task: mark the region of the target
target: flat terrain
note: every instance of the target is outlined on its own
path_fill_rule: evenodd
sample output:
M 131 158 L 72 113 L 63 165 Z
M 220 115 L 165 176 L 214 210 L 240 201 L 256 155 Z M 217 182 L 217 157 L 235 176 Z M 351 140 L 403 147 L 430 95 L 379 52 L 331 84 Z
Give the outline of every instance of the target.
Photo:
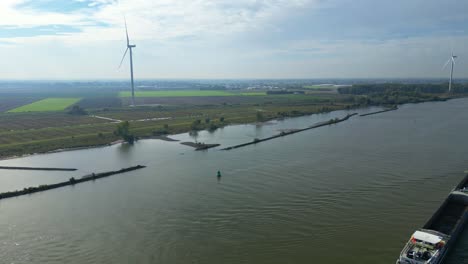
M 344 96 L 337 95 L 333 97 L 327 94 L 314 94 L 300 95 L 287 94 L 283 95 L 271 95 L 243 96 L 239 95 L 231 96 L 196 96 L 192 97 L 188 96 L 172 97 L 136 97 L 135 99 L 136 105 L 153 105 L 157 104 L 168 105 L 244 105 L 267 104 L 292 104 L 290 103 L 299 104 L 321 103 L 328 102 L 332 98 L 343 98 Z M 122 99 L 123 105 L 129 105 L 131 101 L 131 97 L 126 97 Z
M 332 85 L 328 85 L 323 84 L 319 85 L 306 85 L 302 87 L 308 89 L 314 89 L 327 88 L 331 88 L 335 87 Z
M 240 93 L 240 92 L 236 93 L 236 92 L 212 90 L 176 90 L 172 91 L 166 90 L 159 91 L 135 91 L 135 97 L 194 97 L 217 96 L 240 96 L 238 95 L 245 96 L 252 96 L 265 95 L 265 92 L 244 92 Z M 131 91 L 122 91 L 117 95 L 120 97 L 131 97 Z
M 86 109 L 89 115 L 74 115 L 68 114 L 64 111 L 50 112 L 34 112 L 0 113 L 0 158 L 21 154 L 42 152 L 65 148 L 95 146 L 110 143 L 119 139 L 114 133 L 118 124 L 113 121 L 92 117 L 93 115 L 125 121 L 129 121 L 131 133 L 141 138 L 186 132 L 191 130 L 195 121 L 199 120 L 196 129 L 214 129 L 231 124 L 246 123 L 257 121 L 257 112 L 261 111 L 263 120 L 323 112 L 346 108 L 352 105 L 348 103 L 329 103 L 342 97 L 334 95 L 316 95 L 276 95 L 260 96 L 192 97 L 193 101 L 185 97 L 137 98 L 138 100 L 145 99 L 161 99 L 164 105 L 151 106 L 94 108 L 103 102 L 117 105 L 116 101 L 109 99 L 93 99 L 88 101 L 93 108 Z M 219 98 L 236 98 L 231 101 L 219 100 Z
M 76 103 L 82 99 L 80 98 L 47 98 L 13 109 L 7 112 L 15 113 L 26 112 L 37 112 L 58 111 L 64 110 L 68 107 Z
M 124 98 L 119 98 L 115 96 L 113 97 L 107 96 L 105 97 L 90 97 L 84 98 L 78 103 L 80 107 L 85 108 L 96 108 L 115 107 L 121 107 L 122 105 L 122 99 Z
M 55 127 L 77 126 L 80 125 L 94 124 L 106 122 L 105 120 L 89 117 L 91 116 L 75 116 L 67 114 L 63 112 L 26 112 L 22 113 L 10 113 L 0 114 L 0 133 L 5 132 L 20 131 L 36 129 Z
M 213 131 L 221 127 L 233 124 L 247 123 L 319 113 L 329 112 L 335 110 L 374 105 L 392 106 L 396 104 L 432 101 L 461 95 L 446 95 L 414 92 L 412 87 L 394 88 L 356 87 L 344 93 L 340 93 L 308 88 L 302 88 L 303 94 L 292 94 L 302 86 L 294 85 L 290 87 L 276 88 L 276 91 L 288 91 L 293 92 L 288 94 L 266 94 L 273 89 L 269 86 L 260 90 L 253 90 L 236 88 L 231 90 L 207 90 L 194 88 L 167 90 L 140 90 L 136 92 L 136 107 L 129 107 L 131 92 L 122 88 L 117 88 L 111 83 L 104 85 L 100 83 L 74 84 L 68 83 L 40 84 L 39 88 L 10 88 L 0 91 L 0 108 L 7 112 L 0 112 L 0 158 L 31 153 L 45 152 L 59 149 L 79 147 L 88 147 L 108 144 L 120 139 L 114 132 L 119 121 L 129 121 L 130 133 L 138 138 L 146 138 L 206 129 Z M 75 104 L 79 106 L 78 111 L 70 112 L 66 109 Z M 253 86 L 259 87 L 254 81 Z M 198 87 L 198 83 L 191 86 Z M 376 89 L 382 93 L 375 93 Z
M 1 98 L 0 99 L 0 112 L 4 112 L 24 105 L 29 104 L 35 101 L 42 99 L 43 98 L 38 98 L 18 97 L 3 97 Z

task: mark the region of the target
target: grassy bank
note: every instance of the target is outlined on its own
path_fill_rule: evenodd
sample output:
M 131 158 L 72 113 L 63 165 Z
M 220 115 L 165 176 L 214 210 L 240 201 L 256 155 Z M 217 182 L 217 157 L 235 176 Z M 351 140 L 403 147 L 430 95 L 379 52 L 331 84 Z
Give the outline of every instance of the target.
M 227 125 L 247 123 L 258 121 L 257 113 L 262 112 L 262 121 L 278 118 L 291 117 L 322 112 L 344 109 L 352 104 L 330 104 L 328 99 L 324 100 L 314 97 L 306 99 L 299 97 L 297 101 L 290 97 L 281 100 L 264 102 L 263 98 L 248 104 L 230 105 L 226 104 L 201 106 L 197 105 L 170 105 L 151 107 L 101 109 L 90 111 L 89 116 L 76 116 L 65 113 L 30 113 L 4 114 L 0 115 L 0 121 L 3 125 L 0 131 L 0 159 L 18 155 L 47 152 L 59 149 L 76 148 L 105 145 L 120 139 L 114 134 L 117 124 L 112 122 L 91 117 L 90 115 L 97 115 L 122 120 L 129 121 L 132 134 L 140 138 L 147 138 L 160 135 L 181 133 L 193 130 L 213 130 Z M 162 120 L 150 120 L 155 118 L 170 118 Z
M 248 123 L 259 121 L 265 121 L 278 118 L 285 118 L 372 105 L 361 95 L 319 94 L 309 95 L 245 96 L 246 100 L 227 103 L 207 98 L 208 104 L 179 104 L 169 100 L 164 105 L 140 107 L 124 107 L 93 109 L 87 109 L 89 115 L 70 115 L 65 112 L 21 113 L 0 113 L 0 158 L 35 153 L 40 153 L 62 149 L 87 147 L 107 145 L 120 139 L 114 132 L 118 124 L 108 120 L 93 118 L 92 115 L 96 115 L 125 121 L 129 121 L 132 134 L 139 138 L 148 138 L 157 136 L 187 132 L 193 130 L 215 130 L 226 125 Z M 418 99 L 424 101 L 431 101 L 434 97 L 426 96 Z

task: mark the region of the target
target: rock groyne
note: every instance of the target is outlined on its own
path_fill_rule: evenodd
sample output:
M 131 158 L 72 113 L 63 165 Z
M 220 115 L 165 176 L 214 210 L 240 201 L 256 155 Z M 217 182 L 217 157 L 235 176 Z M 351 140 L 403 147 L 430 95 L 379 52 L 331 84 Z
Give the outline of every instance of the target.
M 78 169 L 74 168 L 57 168 L 39 167 L 29 167 L 11 166 L 0 166 L 0 169 L 11 170 L 31 170 L 50 171 L 75 171 Z
M 124 173 L 144 168 L 147 166 L 138 165 L 118 170 L 99 173 L 94 173 L 87 175 L 83 176 L 82 178 L 76 179 L 73 177 L 68 180 L 68 181 L 45 185 L 41 185 L 36 187 L 29 187 L 22 190 L 18 190 L 9 192 L 0 193 L 0 200 L 2 199 L 9 198 L 36 193 L 59 188 L 62 187 L 74 185 L 85 182 L 103 178 L 118 174 Z
M 324 126 L 335 124 L 346 121 L 347 120 L 351 117 L 357 115 L 357 113 L 353 113 L 341 118 L 330 119 L 329 121 L 320 122 L 313 125 L 309 127 L 301 129 L 295 129 L 288 131 L 284 131 L 279 134 L 269 137 L 261 139 L 259 139 L 255 138 L 252 142 L 249 142 L 233 146 L 221 149 L 224 150 L 230 150 L 243 147 L 246 146 L 251 145 L 281 137 L 282 137 L 293 134 L 312 129 Z

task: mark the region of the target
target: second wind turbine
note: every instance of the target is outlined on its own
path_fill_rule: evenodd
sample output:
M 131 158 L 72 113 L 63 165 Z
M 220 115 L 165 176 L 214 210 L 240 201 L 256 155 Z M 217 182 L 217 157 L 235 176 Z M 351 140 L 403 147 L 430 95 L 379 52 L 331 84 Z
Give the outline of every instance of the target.
M 131 106 L 135 106 L 134 84 L 133 68 L 133 64 L 132 49 L 136 47 L 136 45 L 134 45 L 130 44 L 128 33 L 127 24 L 125 18 L 126 41 L 127 39 L 127 48 L 124 53 L 121 61 L 119 67 L 120 68 L 123 62 L 128 51 L 130 50 L 130 64 L 131 84 L 131 93 L 132 97 Z
M 449 83 L 449 93 L 451 92 L 452 84 L 453 75 L 455 60 L 458 57 L 455 55 L 453 55 L 453 51 L 450 59 L 449 59 L 443 67 L 444 68 L 450 63 L 451 63 L 451 67 Z

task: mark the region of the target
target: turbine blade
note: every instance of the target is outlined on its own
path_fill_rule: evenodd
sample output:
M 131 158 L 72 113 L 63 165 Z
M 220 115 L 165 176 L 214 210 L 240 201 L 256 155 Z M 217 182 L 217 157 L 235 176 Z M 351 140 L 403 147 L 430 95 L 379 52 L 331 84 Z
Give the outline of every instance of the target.
M 451 38 L 450 43 L 451 53 L 453 57 L 454 49 L 453 45 L 453 41 Z
M 453 63 L 454 64 L 455 64 L 455 60 L 456 56 L 454 57 L 451 58 L 451 59 Z
M 129 39 L 127 25 L 125 16 L 124 15 L 125 27 L 126 32 L 127 46 L 131 45 L 129 43 Z
M 127 48 L 124 53 L 118 68 L 120 68 L 124 60 L 129 48 L 127 46 Z
M 448 64 L 450 63 L 450 58 L 444 65 L 442 68 L 443 69 L 445 69 Z

